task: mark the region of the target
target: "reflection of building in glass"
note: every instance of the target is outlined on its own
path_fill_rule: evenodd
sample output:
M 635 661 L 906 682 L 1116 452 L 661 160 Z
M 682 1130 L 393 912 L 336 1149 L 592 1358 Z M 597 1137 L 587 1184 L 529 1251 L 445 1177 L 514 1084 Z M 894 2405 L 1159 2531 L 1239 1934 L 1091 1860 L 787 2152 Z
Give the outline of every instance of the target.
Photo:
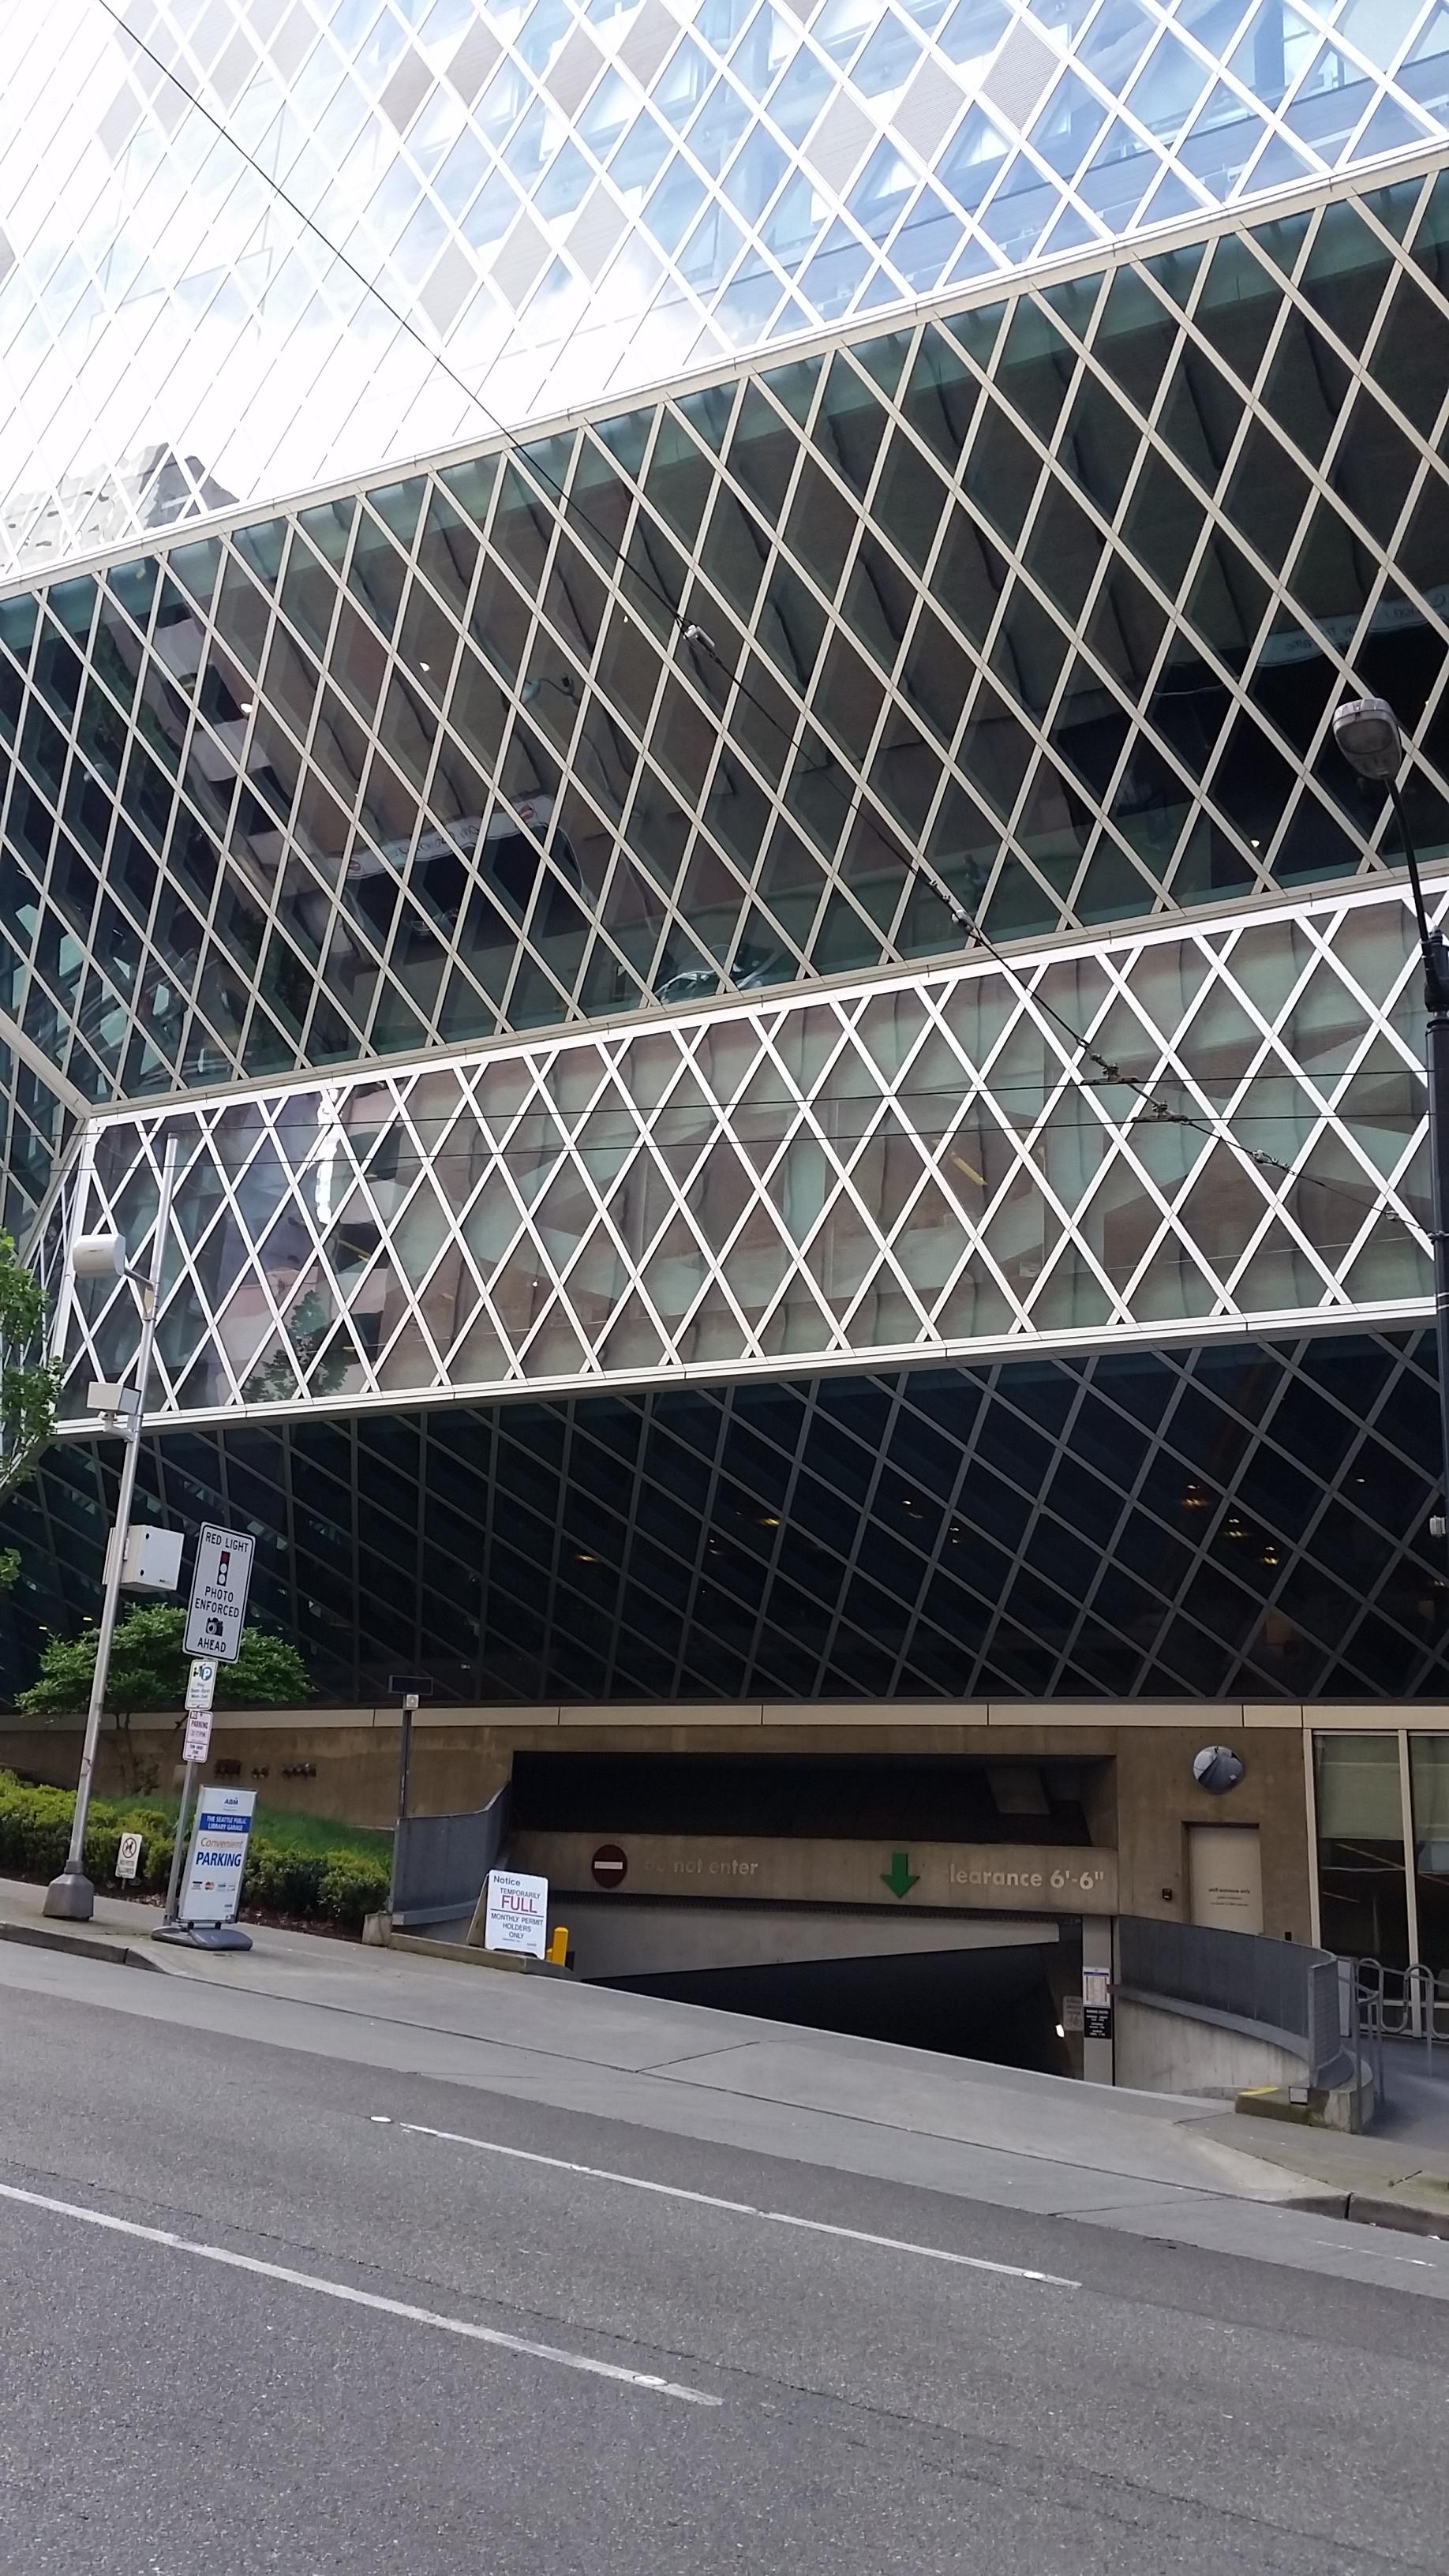
M 1131 231 L 1151 235 L 1441 141 L 1449 118 L 1449 25 L 1437 0 L 1074 0 L 513 0 L 380 8 L 368 24 L 333 0 L 299 0 L 287 11 L 155 6 L 118 27 L 90 0 L 5 0 L 5 150 L 0 156 L 0 333 L 11 412 L 0 433 L 0 484 L 37 497 L 5 530 L 21 565 L 124 536 L 95 524 L 92 493 L 124 490 L 127 460 L 148 441 L 189 456 L 252 504 L 601 399 L 616 407 L 640 389 L 825 329 L 880 330 L 919 298 L 993 289 L 1034 262 L 1070 260 Z M 195 507 L 183 476 L 170 497 L 176 518 Z
M 1404 793 L 1438 904 L 1449 861 L 1449 139 L 1449 21 L 1435 4 L 837 0 L 795 10 L 691 0 L 381 11 L 364 44 L 319 0 L 262 29 L 242 10 L 156 11 L 145 39 L 422 333 L 421 349 L 165 80 L 75 5 L 11 17 L 20 121 L 65 38 L 96 70 L 4 171 L 16 251 L 0 310 L 22 355 L 4 459 L 17 570 L 0 601 L 0 1064 L 7 1102 L 6 1217 L 56 1278 L 68 1437 L 8 1516 L 26 1570 L 4 1610 L 18 1652 L 94 1598 L 108 1469 L 81 1422 L 86 1384 L 127 1369 L 128 1294 L 63 1284 L 62 1229 L 80 1204 L 143 1252 L 166 1134 L 185 1145 L 147 1448 L 151 1511 L 257 1533 L 257 1600 L 308 1647 L 325 1698 L 364 1706 L 404 1668 L 465 1706 L 745 1702 L 1030 1703 L 1333 1705 L 1317 1773 L 1324 1921 L 1390 1950 L 1449 1913 L 1441 1728 L 1399 1747 L 1346 1710 L 1441 1692 L 1448 1584 L 1438 1564 L 1418 984 L 1394 838 L 1330 739 L 1340 697 L 1381 691 L 1413 737 Z

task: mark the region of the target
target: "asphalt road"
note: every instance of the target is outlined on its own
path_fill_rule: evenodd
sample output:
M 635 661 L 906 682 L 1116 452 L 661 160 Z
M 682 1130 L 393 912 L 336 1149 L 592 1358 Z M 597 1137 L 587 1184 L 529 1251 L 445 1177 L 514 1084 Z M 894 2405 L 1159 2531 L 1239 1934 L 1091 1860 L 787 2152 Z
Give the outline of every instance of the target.
M 968 2570 L 975 2576 L 1325 2575 L 1449 2567 L 1443 2425 L 1449 2390 L 1449 2320 L 1444 2301 L 1160 2243 L 338 2060 L 207 2033 L 0 1983 L 1 2567 L 7 2576 L 253 2576 L 374 2576 L 634 2576 Z

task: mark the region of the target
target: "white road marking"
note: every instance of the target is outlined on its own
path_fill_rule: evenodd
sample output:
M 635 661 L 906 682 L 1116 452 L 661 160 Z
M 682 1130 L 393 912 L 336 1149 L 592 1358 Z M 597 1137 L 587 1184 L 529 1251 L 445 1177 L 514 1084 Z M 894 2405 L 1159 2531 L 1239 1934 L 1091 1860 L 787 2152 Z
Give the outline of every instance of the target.
M 399 2122 L 401 2132 L 470 2147 L 478 2151 L 765 2221 L 928 2259 L 959 2267 L 1051 2286 L 1078 2289 L 1081 2281 L 1026 2267 L 973 2256 L 908 2240 L 902 2240 L 715 2196 L 639 2176 L 594 2167 L 462 2133 L 449 2132 L 420 2123 Z
M 1341 2257 L 1377 2261 L 1391 2262 L 1416 2268 L 1443 2269 L 1430 2258 L 1392 2252 L 1383 2248 L 1341 2244 L 1336 2240 L 1313 2240 L 1318 2246 L 1339 2253 Z M 1372 2224 L 1375 2222 L 1356 2222 L 1360 2224 Z
M 175 2233 L 0 2182 L 0 2197 L 164 2248 L 507 2351 L 544 2360 L 645 2391 L 705 2407 L 722 2405 L 719 2396 L 568 2350 L 494 2329 L 221 2247 L 188 2240 Z

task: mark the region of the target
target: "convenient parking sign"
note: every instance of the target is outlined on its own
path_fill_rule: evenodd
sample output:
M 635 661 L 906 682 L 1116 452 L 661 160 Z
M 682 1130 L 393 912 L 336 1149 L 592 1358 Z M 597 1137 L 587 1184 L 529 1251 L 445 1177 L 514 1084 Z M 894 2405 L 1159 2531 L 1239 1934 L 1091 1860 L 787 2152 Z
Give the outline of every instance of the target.
M 255 1792 L 229 1788 L 202 1786 L 179 1909 L 179 1920 L 187 1926 L 213 1926 L 231 1923 L 237 1914 L 253 1816 Z
M 184 1637 L 184 1651 L 189 1655 L 216 1661 L 235 1662 L 239 1656 L 255 1541 L 251 1536 L 208 1525 L 201 1530 Z

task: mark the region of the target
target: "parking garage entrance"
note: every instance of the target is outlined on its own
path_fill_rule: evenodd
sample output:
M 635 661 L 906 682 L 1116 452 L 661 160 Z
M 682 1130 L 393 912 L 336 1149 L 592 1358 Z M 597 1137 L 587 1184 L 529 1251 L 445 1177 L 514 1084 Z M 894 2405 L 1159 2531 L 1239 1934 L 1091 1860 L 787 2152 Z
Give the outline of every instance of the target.
M 566 1907 L 578 1974 L 590 1982 L 1052 2071 L 1071 2071 L 1075 2049 L 1064 2033 L 1064 1997 L 1080 1992 L 1081 1917 L 1112 1916 L 1118 1903 L 1110 1757 L 980 1760 L 926 1756 L 519 1752 L 514 1759 L 510 1861 L 549 1878 L 555 1911 Z

